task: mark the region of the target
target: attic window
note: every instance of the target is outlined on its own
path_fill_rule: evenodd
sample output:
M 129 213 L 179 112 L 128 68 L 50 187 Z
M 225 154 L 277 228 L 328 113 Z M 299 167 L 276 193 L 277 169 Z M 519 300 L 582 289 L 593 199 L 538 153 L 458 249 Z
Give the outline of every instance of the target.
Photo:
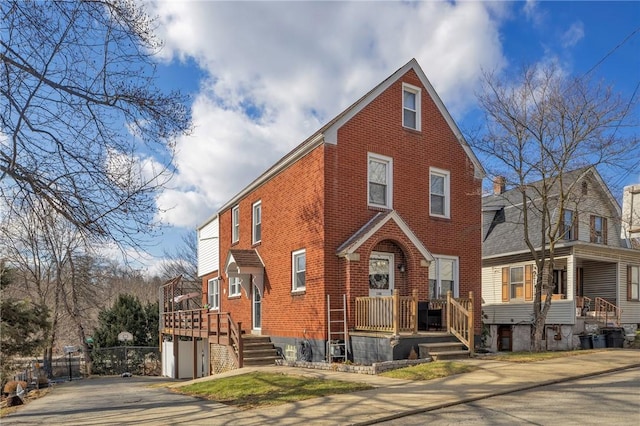
M 588 193 L 588 183 L 585 181 L 583 181 L 582 184 L 582 195 L 587 195 Z
M 407 84 L 403 84 L 403 113 L 402 122 L 404 127 L 419 131 L 421 128 L 420 115 L 421 107 L 421 92 L 420 88 Z

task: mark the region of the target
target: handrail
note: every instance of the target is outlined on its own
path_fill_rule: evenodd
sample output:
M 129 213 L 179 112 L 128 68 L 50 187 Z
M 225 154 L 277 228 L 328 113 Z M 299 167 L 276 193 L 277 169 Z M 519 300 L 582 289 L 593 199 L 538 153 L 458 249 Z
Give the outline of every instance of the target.
M 604 319 L 605 326 L 609 324 L 609 319 L 615 319 L 615 325 L 619 325 L 621 320 L 622 309 L 616 305 L 609 302 L 603 298 L 599 297 L 595 297 L 595 316 L 600 323 Z
M 193 337 L 208 338 L 209 342 L 230 346 L 236 359 L 237 364 L 240 369 L 243 365 L 243 351 L 242 322 L 235 323 L 232 318 L 230 313 L 224 312 L 211 312 L 206 309 L 197 309 L 195 310 L 189 310 L 169 312 L 162 313 L 161 324 L 165 330 L 172 330 L 176 335 Z
M 417 291 L 414 290 L 411 296 L 400 296 L 397 290 L 394 291 L 392 296 L 372 297 L 356 297 L 355 302 L 356 321 L 355 328 L 359 330 L 384 332 L 390 332 L 397 335 L 400 332 L 406 332 L 417 333 L 417 307 L 418 302 Z
M 457 337 L 460 341 L 466 345 L 472 355 L 474 351 L 474 335 L 473 312 L 473 292 L 469 292 L 469 298 L 465 299 L 457 300 L 452 297 L 451 291 L 447 291 L 447 308 L 446 312 L 447 318 L 447 331 Z

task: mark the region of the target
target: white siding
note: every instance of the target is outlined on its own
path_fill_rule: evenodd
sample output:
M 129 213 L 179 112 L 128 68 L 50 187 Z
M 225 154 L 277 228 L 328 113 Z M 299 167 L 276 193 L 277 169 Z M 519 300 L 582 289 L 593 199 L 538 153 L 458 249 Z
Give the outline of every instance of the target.
M 198 230 L 198 276 L 201 277 L 219 269 L 219 227 L 218 218 L 216 217 L 210 222 Z
M 619 265 L 620 284 L 623 284 L 619 287 L 620 293 L 620 301 L 619 306 L 622 308 L 621 323 L 626 324 L 640 324 L 640 301 L 627 301 L 627 264 L 623 263 Z M 637 259 L 637 263 L 632 263 L 632 265 L 640 265 L 640 259 Z

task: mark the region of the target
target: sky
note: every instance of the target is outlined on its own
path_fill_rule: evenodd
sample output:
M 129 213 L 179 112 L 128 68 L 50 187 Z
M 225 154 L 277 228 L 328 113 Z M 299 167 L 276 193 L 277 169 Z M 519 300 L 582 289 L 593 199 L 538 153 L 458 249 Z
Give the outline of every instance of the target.
M 411 59 L 415 57 L 461 130 L 476 125 L 480 116 L 475 97 L 482 71 L 511 72 L 524 64 L 557 62 L 567 74 L 590 75 L 612 85 L 625 98 L 638 100 L 640 80 L 640 2 L 555 2 L 537 1 L 515 2 L 475 2 L 285 1 L 275 2 L 161 1 L 147 4 L 150 13 L 158 18 L 158 34 L 165 44 L 159 58 L 158 81 L 161 88 L 178 89 L 190 95 L 194 132 L 177 140 L 176 173 L 168 188 L 158 197 L 159 217 L 168 227 L 144 261 L 152 273 L 159 258 L 187 232 L 192 232 L 217 209 L 294 147 Z M 617 187 L 640 182 L 640 162 L 637 167 L 615 177 Z M 640 113 L 637 107 L 628 114 L 637 121 Z

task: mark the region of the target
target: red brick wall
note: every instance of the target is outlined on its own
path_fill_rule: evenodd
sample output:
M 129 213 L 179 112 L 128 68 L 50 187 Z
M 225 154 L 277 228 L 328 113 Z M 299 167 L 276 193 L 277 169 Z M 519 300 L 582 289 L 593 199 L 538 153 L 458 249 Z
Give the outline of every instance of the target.
M 397 288 L 407 295 L 414 286 L 418 288 L 421 299 L 427 299 L 428 268 L 420 265 L 420 258 L 413 246 L 393 222 L 389 222 L 373 237 L 359 248 L 361 260 L 356 262 L 337 257 L 335 250 L 380 210 L 367 207 L 367 152 L 393 157 L 393 207 L 432 254 L 459 256 L 460 296 L 466 296 L 471 289 L 476 293 L 476 323 L 480 331 L 481 236 L 480 225 L 481 200 L 480 195 L 481 181 L 474 178 L 473 166 L 451 130 L 424 88 L 421 93 L 422 132 L 402 128 L 402 81 L 420 87 L 419 78 L 411 70 L 338 130 L 338 145 L 324 144 L 240 200 L 240 242 L 231 246 L 231 208 L 220 214 L 220 238 L 221 274 L 224 278 L 221 288 L 221 310 L 232 312 L 234 320 L 242 321 L 244 330 L 251 329 L 251 297 L 243 292 L 240 298 L 228 299 L 228 280 L 224 272 L 224 264 L 229 248 L 256 248 L 266 265 L 262 318 L 262 333 L 268 335 L 325 339 L 326 293 L 337 299 L 346 293 L 351 304 L 356 296 L 368 296 L 368 255 L 377 246 L 380 250 L 386 244 L 391 251 L 402 250 L 408 271 L 396 274 Z M 446 220 L 429 216 L 429 166 L 449 170 L 451 174 L 451 218 Z M 306 293 L 298 295 L 291 294 L 291 251 L 306 248 Z M 254 247 L 251 243 L 252 203 L 262 200 L 262 242 Z M 396 255 L 396 264 L 402 256 Z
M 317 320 L 324 320 L 326 314 L 323 275 L 324 246 L 323 231 L 324 227 L 323 170 L 324 147 L 320 146 L 310 153 L 251 193 L 239 202 L 240 218 L 240 238 L 238 243 L 231 245 L 231 209 L 220 213 L 220 246 L 221 262 L 225 262 L 229 248 L 246 249 L 255 248 L 266 265 L 262 306 L 262 333 L 266 335 L 301 337 L 304 332 L 308 338 L 323 338 L 324 323 Z M 251 330 L 251 297 L 242 290 L 241 297 L 228 299 L 228 280 L 224 271 L 226 265 L 222 264 L 220 268 L 224 277 L 221 299 L 221 310 L 231 312 L 235 321 L 241 321 L 245 330 Z M 306 292 L 292 295 L 292 252 L 299 249 L 306 249 Z M 262 204 L 262 242 L 252 245 L 252 204 L 259 200 Z
M 342 262 L 335 257 L 335 249 L 371 218 L 378 211 L 367 206 L 367 152 L 393 157 L 393 207 L 432 254 L 459 256 L 460 296 L 466 296 L 471 289 L 476 294 L 475 321 L 480 331 L 481 239 L 480 223 L 481 201 L 481 180 L 474 178 L 474 168 L 460 144 L 424 88 L 421 92 L 421 132 L 402 128 L 402 82 L 422 87 L 414 71 L 410 71 L 338 130 L 338 144 L 326 148 L 325 206 L 326 212 L 337 211 L 337 215 L 327 215 L 325 275 L 328 279 L 327 286 L 337 293 L 344 292 L 342 285 L 343 275 L 339 275 Z M 450 171 L 450 188 L 451 192 L 450 219 L 433 218 L 429 214 L 429 166 Z M 363 264 L 361 280 L 366 283 L 367 258 L 360 259 Z M 366 285 L 359 294 L 352 293 L 352 297 L 365 296 Z

